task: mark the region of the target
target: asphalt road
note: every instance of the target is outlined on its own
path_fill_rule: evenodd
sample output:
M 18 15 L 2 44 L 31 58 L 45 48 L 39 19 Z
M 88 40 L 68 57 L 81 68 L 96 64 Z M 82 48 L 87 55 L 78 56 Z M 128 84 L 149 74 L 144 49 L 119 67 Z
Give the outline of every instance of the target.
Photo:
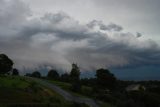
M 64 90 L 57 86 L 52 83 L 50 83 L 44 80 L 33 78 L 32 78 L 35 82 L 36 80 L 36 82 L 48 87 L 58 93 L 62 96 L 68 101 L 70 101 L 80 103 L 84 103 L 90 106 L 91 107 L 99 107 L 93 99 L 88 98 L 84 98 L 73 95 Z

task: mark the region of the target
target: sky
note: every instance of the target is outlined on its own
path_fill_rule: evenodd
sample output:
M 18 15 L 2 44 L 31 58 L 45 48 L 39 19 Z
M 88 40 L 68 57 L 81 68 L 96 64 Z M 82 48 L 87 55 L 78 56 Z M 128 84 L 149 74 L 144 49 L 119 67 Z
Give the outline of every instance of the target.
M 53 68 L 65 71 L 70 71 L 72 63 L 77 63 L 83 73 L 82 74 L 92 75 L 92 72 L 99 68 L 108 68 L 112 70 L 114 74 L 122 78 L 127 78 L 160 79 L 160 38 L 159 36 L 160 32 L 159 28 L 160 24 L 159 0 L 0 0 L 0 53 L 4 53 L 14 60 L 15 65 L 13 66 L 24 72 L 23 69 L 37 69 L 43 67 L 49 69 Z

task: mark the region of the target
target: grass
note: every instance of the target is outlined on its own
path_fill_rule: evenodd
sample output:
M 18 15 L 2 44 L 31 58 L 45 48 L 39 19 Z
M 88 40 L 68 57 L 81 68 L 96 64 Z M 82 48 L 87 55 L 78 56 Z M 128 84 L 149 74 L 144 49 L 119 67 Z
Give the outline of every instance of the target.
M 18 88 L 23 89 L 29 86 L 29 83 L 24 79 L 20 77 L 12 76 L 1 76 L 0 79 L 0 87 L 11 88 Z
M 91 87 L 83 86 L 82 85 L 81 92 L 77 92 L 79 93 L 71 91 L 71 84 L 69 83 L 57 81 L 51 80 L 48 81 L 52 83 L 53 83 L 58 86 L 67 91 L 76 96 L 85 97 L 91 97 L 92 92 L 92 88 Z
M 64 98 L 52 90 L 37 83 L 31 80 L 28 80 L 23 77 L 15 76 L 2 76 L 1 74 L 0 79 L 0 107 L 37 107 L 73 107 L 76 105 L 75 103 L 66 101 Z M 80 106 L 75 106 L 78 107 L 87 107 L 83 104 L 76 104 Z
M 0 75 L 0 107 L 88 107 L 87 105 L 83 104 L 79 104 L 71 102 L 66 101 L 64 98 L 52 90 L 35 82 L 32 80 L 27 79 L 23 77 L 17 76 L 4 76 Z M 55 84 L 65 90 L 77 96 L 83 97 L 90 96 L 92 91 L 91 87 L 83 86 L 81 92 L 77 93 L 71 91 L 71 84 L 69 83 L 61 82 L 57 81 L 49 80 L 50 82 Z M 107 103 L 102 102 L 104 103 L 100 103 L 100 107 L 114 107 Z
M 86 97 L 93 98 L 92 95 L 92 88 L 87 86 L 82 86 L 81 90 L 82 91 L 77 93 L 72 91 L 71 90 L 71 84 L 69 83 L 52 80 L 49 80 L 49 82 L 53 83 L 58 86 L 67 91 L 74 95 L 81 97 Z M 106 102 L 100 102 L 98 103 L 100 107 L 116 107 Z

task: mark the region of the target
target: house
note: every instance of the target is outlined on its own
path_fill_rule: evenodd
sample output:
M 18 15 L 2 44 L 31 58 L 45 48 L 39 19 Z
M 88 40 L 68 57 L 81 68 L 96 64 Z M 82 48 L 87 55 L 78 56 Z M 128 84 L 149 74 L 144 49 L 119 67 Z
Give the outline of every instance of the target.
M 129 91 L 127 92 L 132 91 L 139 91 L 143 90 L 143 92 L 146 88 L 143 86 L 139 84 L 133 84 L 131 85 L 130 85 L 126 87 L 126 91 Z

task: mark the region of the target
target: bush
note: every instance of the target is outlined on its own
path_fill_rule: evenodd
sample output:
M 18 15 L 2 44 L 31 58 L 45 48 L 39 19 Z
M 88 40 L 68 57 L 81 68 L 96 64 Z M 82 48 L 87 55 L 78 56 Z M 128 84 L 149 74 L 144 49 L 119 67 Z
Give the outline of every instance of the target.
M 12 75 L 19 75 L 18 69 L 14 68 L 12 71 Z

